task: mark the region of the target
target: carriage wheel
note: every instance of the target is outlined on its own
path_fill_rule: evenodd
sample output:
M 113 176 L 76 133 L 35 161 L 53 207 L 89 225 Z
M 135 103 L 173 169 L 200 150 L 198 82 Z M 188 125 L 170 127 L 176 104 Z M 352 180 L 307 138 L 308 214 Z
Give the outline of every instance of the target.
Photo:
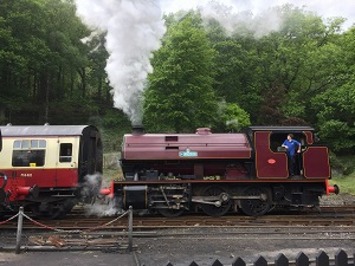
M 55 203 L 49 204 L 48 204 L 46 209 L 40 209 L 40 205 L 38 204 L 34 204 L 30 206 L 31 211 L 34 215 L 42 218 L 55 219 L 61 219 L 65 217 L 72 209 L 75 205 L 75 201 L 69 199 L 62 202 L 54 204 Z
M 217 186 L 207 186 L 202 192 L 202 196 L 220 196 L 220 201 L 221 205 L 218 207 L 213 205 L 205 204 L 201 204 L 201 208 L 204 213 L 210 216 L 222 216 L 226 214 L 230 209 L 232 205 L 232 201 L 230 200 L 228 195 L 226 192 L 226 190 L 221 187 Z
M 251 216 L 259 216 L 263 215 L 268 212 L 271 208 L 270 197 L 270 193 L 269 189 L 261 187 L 247 187 L 244 192 L 245 197 L 246 196 L 259 196 L 263 197 L 263 200 L 259 199 L 249 199 L 241 200 L 240 202 L 240 206 L 244 214 Z

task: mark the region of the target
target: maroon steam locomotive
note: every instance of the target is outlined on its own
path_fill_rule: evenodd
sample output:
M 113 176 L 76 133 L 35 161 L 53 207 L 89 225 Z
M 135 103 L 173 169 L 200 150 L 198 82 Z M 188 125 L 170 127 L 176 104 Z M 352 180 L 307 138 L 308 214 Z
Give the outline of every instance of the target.
M 255 216 L 267 213 L 275 207 L 280 206 L 284 208 L 297 207 L 313 207 L 319 205 L 319 197 L 326 194 L 339 192 L 338 186 L 329 186 L 328 181 L 331 177 L 328 148 L 315 142 L 314 128 L 304 126 L 292 127 L 259 127 L 255 126 L 249 128 L 246 133 L 213 134 L 208 128 L 198 128 L 195 134 L 145 134 L 142 129 L 137 129 L 131 134 L 124 135 L 122 149 L 121 164 L 124 176 L 124 180 L 113 182 L 110 188 L 103 189 L 101 193 L 114 196 L 122 208 L 147 209 L 151 212 L 156 212 L 166 216 L 177 216 L 187 212 L 201 211 L 207 215 L 220 216 L 230 212 L 241 211 L 246 214 Z M 290 176 L 287 155 L 280 147 L 288 133 L 292 133 L 302 144 L 302 152 L 297 159 L 297 172 L 295 176 Z

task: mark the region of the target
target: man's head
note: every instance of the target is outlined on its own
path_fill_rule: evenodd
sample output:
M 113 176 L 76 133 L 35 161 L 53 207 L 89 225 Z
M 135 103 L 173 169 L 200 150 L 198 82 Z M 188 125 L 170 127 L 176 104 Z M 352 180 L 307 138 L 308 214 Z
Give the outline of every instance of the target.
M 287 138 L 289 141 L 292 140 L 294 136 L 292 135 L 294 134 L 289 134 L 288 133 Z

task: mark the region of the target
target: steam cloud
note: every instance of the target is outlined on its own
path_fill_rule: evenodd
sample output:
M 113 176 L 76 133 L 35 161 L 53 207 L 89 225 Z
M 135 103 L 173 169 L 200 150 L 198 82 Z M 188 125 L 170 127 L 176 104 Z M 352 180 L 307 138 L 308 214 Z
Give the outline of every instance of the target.
M 88 216 L 94 215 L 95 216 L 102 217 L 115 216 L 115 215 L 123 213 L 123 209 L 119 208 L 115 200 L 113 199 L 106 199 L 100 201 L 98 200 L 94 203 L 91 205 L 85 205 L 85 214 Z
M 112 216 L 121 213 L 122 209 L 118 205 L 115 199 L 111 199 L 103 197 L 100 199 L 99 191 L 103 187 L 108 186 L 104 184 L 102 176 L 98 173 L 93 175 L 86 175 L 82 188 L 81 192 L 81 196 L 85 199 L 90 199 L 92 202 L 92 204 L 85 204 L 85 211 L 86 215 L 90 216 L 91 215 L 95 215 L 99 217 L 106 216 Z
M 98 172 L 97 174 L 91 175 L 87 175 L 84 177 L 84 181 L 82 185 L 81 194 L 82 198 L 85 200 L 90 200 L 98 195 L 102 184 L 102 177 Z
M 162 16 L 161 10 L 156 0 L 92 0 L 76 0 L 77 13 L 88 26 L 97 31 L 106 32 L 106 48 L 110 55 L 107 62 L 106 70 L 112 91 L 115 107 L 124 111 L 134 124 L 138 124 L 142 121 L 141 106 L 141 94 L 145 87 L 147 75 L 153 71 L 150 61 L 153 51 L 157 50 L 161 44 L 160 40 L 166 30 Z
M 242 32 L 246 30 L 253 33 L 255 38 L 259 38 L 269 34 L 274 31 L 278 31 L 281 27 L 283 22 L 283 18 L 281 14 L 275 9 L 269 8 L 257 13 L 258 14 L 253 14 L 251 10 L 246 10 L 237 12 L 231 7 L 216 1 L 210 1 L 209 4 L 204 4 L 198 7 L 204 20 L 212 18 L 217 20 L 225 29 L 227 33 Z

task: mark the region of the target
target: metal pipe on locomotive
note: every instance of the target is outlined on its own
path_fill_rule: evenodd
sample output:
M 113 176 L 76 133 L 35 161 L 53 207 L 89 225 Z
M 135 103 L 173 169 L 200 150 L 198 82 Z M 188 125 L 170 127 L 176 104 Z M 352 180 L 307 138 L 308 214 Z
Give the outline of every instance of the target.
M 113 182 L 110 188 L 104 189 L 102 193 L 114 195 L 122 208 L 127 209 L 130 205 L 135 209 L 147 209 L 151 212 L 156 212 L 166 216 L 178 216 L 185 212 L 197 212 L 201 211 L 207 215 L 218 216 L 231 212 L 241 211 L 246 214 L 255 216 L 267 213 L 275 207 L 291 208 L 319 206 L 319 199 L 322 195 L 332 193 L 339 193 L 339 187 L 329 185 L 331 173 L 328 148 L 315 142 L 314 129 L 306 126 L 290 127 L 259 127 L 255 126 L 250 128 L 244 133 L 213 134 L 209 128 L 198 128 L 195 134 L 145 134 L 142 128 L 138 128 L 131 134 L 124 135 L 123 139 L 121 164 L 124 176 L 123 180 Z M 289 132 L 302 142 L 302 153 L 298 159 L 295 176 L 290 175 L 287 154 L 279 148 Z

